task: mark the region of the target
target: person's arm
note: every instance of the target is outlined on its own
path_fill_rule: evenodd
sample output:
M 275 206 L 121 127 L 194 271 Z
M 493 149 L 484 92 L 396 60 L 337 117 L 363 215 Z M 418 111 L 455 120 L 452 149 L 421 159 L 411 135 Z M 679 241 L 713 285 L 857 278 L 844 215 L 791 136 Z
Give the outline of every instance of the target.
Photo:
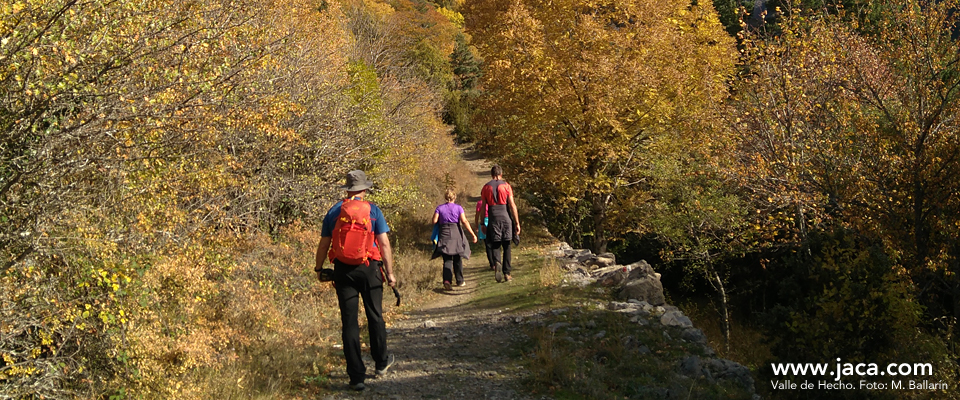
M 508 198 L 511 207 L 511 211 L 516 225 L 515 232 L 518 236 L 520 233 L 520 222 L 516 205 L 512 193 Z
M 439 212 L 435 212 L 434 216 L 433 217 L 433 224 L 437 224 L 439 220 Z
M 465 213 L 461 213 L 460 216 L 460 222 L 465 226 L 467 230 L 471 235 L 473 239 L 473 243 L 477 243 L 478 239 L 477 235 L 473 231 L 469 222 L 465 215 Z
M 326 260 L 329 249 L 331 242 L 331 237 L 321 237 L 321 239 L 317 250 L 316 257 L 316 261 L 315 272 L 317 273 L 318 281 L 321 277 L 321 270 Z
M 483 201 L 482 199 L 478 201 L 478 202 L 475 215 L 475 223 L 478 227 L 478 231 L 483 228 L 482 227 L 481 220 L 481 216 L 483 208 Z
M 389 239 L 386 233 L 382 233 L 376 235 L 378 245 L 382 258 L 384 271 L 386 276 L 388 286 L 394 287 L 396 283 L 396 279 L 393 272 L 393 264 L 392 251 Z

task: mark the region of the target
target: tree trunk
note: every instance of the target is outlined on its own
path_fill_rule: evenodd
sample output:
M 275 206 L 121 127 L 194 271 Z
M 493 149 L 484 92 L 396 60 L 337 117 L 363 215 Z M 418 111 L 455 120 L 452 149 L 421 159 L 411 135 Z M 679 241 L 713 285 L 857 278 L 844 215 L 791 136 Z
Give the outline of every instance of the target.
M 593 241 L 591 250 L 596 254 L 600 254 L 606 252 L 608 241 L 605 231 L 606 215 L 606 205 L 602 195 L 593 195 L 591 198 L 591 212 L 593 219 Z
M 913 199 L 913 225 L 916 262 L 917 267 L 924 265 L 928 255 L 929 231 L 925 225 L 924 208 L 926 207 L 925 202 L 925 192 L 923 187 L 923 183 L 918 173 L 914 178 Z
M 721 304 L 721 310 L 722 326 L 724 337 L 725 350 L 728 355 L 730 351 L 731 331 L 728 307 L 728 297 L 725 291 L 725 288 L 722 280 L 718 273 L 711 267 L 709 268 L 713 274 L 713 278 L 716 282 L 716 287 L 720 296 Z

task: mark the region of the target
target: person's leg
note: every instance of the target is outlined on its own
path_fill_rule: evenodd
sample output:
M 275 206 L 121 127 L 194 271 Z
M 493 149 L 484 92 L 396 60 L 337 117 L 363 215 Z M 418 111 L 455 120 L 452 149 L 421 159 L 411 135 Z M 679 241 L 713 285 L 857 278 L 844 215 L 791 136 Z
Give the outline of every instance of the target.
M 495 261 L 493 253 L 492 244 L 492 240 L 489 238 L 484 239 L 484 246 L 486 255 L 488 262 L 490 268 L 493 269 L 495 265 Z
M 498 263 L 502 264 L 500 247 L 502 242 L 496 241 L 492 241 L 491 244 L 491 251 L 494 264 Z
M 382 313 L 382 306 L 383 290 L 382 281 L 379 275 L 379 264 L 372 261 L 370 267 L 360 267 L 368 269 L 370 274 L 377 274 L 369 277 L 370 286 L 368 289 L 361 292 L 367 320 L 370 342 L 371 354 L 377 369 L 381 369 L 387 364 L 387 351 L 385 323 Z
M 453 282 L 454 277 L 453 276 L 454 260 L 454 256 L 444 254 L 442 255 L 443 261 L 443 268 L 442 277 L 444 282 L 447 283 Z
M 463 271 L 462 258 L 460 255 L 454 255 L 452 260 L 453 268 L 453 273 L 455 277 L 457 285 L 464 283 Z
M 341 279 L 335 284 L 341 316 L 342 328 L 342 338 L 343 350 L 347 366 L 347 371 L 351 385 L 364 382 L 365 374 L 365 367 L 362 361 L 358 317 L 358 306 L 359 291 L 346 279 Z
M 494 241 L 492 244 L 495 256 L 495 281 L 500 282 L 504 279 L 504 274 L 502 268 L 502 262 L 500 258 L 501 254 L 500 249 L 504 242 L 498 241 Z
M 512 270 L 511 265 L 511 241 L 505 241 L 501 242 L 503 251 L 502 265 L 503 275 L 510 275 Z

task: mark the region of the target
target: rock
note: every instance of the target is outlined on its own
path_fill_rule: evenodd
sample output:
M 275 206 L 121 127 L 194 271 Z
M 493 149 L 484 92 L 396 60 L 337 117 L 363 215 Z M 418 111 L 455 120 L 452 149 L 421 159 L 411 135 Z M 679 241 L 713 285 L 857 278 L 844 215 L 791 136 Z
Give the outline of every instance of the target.
M 616 257 L 614 253 L 609 252 L 605 252 L 605 253 L 598 254 L 597 257 L 603 258 L 607 258 L 613 260 L 613 265 L 617 264 L 616 263 Z
M 644 277 L 632 280 L 628 277 L 626 282 L 622 286 L 619 296 L 622 299 L 635 299 L 645 301 L 651 304 L 656 305 L 664 304 L 665 300 L 663 293 L 663 288 L 659 279 L 652 276 L 644 276 Z
M 648 346 L 644 345 L 640 345 L 637 350 L 639 354 L 649 354 L 651 351 Z
M 702 374 L 701 369 L 700 358 L 695 355 L 690 355 L 683 359 L 680 363 L 680 372 L 685 376 L 696 379 Z
M 635 279 L 644 276 L 649 275 L 653 275 L 659 280 L 660 276 L 646 261 L 642 260 L 626 266 L 630 272 L 630 279 Z
M 565 313 L 568 312 L 568 308 L 560 308 L 549 311 L 554 315 L 560 315 Z
M 428 329 L 432 329 L 437 328 L 437 324 L 433 321 L 432 320 L 428 320 L 423 323 L 423 327 Z
M 614 287 L 619 286 L 625 282 L 627 278 L 629 273 L 625 267 L 614 266 L 612 271 L 605 272 L 597 278 L 598 283 L 605 287 Z
M 720 380 L 729 380 L 740 384 L 745 389 L 751 393 L 755 393 L 754 381 L 750 373 L 749 369 L 733 361 L 724 359 L 710 359 L 704 363 L 704 368 L 709 371 L 711 376 L 715 379 Z
M 580 255 L 576 257 L 577 262 L 584 264 L 588 261 L 595 257 L 589 250 L 586 250 L 586 253 Z
M 561 242 L 556 250 L 553 250 L 547 253 L 549 255 L 557 258 L 566 257 L 568 251 L 572 251 L 574 250 L 569 244 L 565 242 Z
M 702 347 L 703 349 L 704 355 L 708 357 L 712 357 L 716 355 L 716 354 L 715 350 L 708 345 L 704 344 Z
M 619 271 L 625 268 L 624 266 L 619 266 L 615 265 L 613 266 L 605 267 L 594 270 L 590 272 L 591 276 L 597 278 L 601 278 L 605 275 L 609 273 Z
M 661 316 L 660 321 L 664 326 L 669 326 L 685 328 L 689 328 L 693 327 L 692 321 L 684 315 L 679 311 L 667 311 Z
M 561 268 L 566 271 L 574 271 L 581 267 L 581 264 L 575 261 L 567 261 L 561 265 Z
M 584 265 L 593 268 L 605 268 L 609 267 L 616 266 L 616 261 L 612 254 L 608 253 L 603 254 L 609 254 L 609 256 L 600 255 L 598 256 L 593 256 L 588 259 L 581 261 Z
M 626 266 L 629 271 L 628 275 L 621 289 L 620 294 L 620 299 L 635 299 L 639 301 L 645 301 L 653 305 L 661 305 L 665 303 L 662 286 L 659 275 L 643 260 Z
M 597 340 L 601 339 L 606 336 L 606 331 L 602 330 L 593 336 L 593 339 Z
M 613 311 L 628 310 L 634 308 L 631 303 L 623 302 L 612 301 L 607 304 L 607 309 Z
M 707 339 L 704 333 L 700 329 L 691 327 L 686 329 L 681 333 L 681 338 L 690 342 L 699 344 L 703 345 L 707 344 Z
M 586 322 L 585 325 L 588 328 L 596 328 L 597 326 L 597 324 L 595 320 L 590 320 Z

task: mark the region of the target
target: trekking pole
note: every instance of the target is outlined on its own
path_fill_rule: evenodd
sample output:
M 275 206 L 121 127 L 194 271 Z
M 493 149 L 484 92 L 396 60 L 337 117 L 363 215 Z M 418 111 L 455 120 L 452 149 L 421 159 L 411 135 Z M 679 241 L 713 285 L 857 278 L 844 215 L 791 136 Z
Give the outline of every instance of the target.
M 396 305 L 398 308 L 401 304 L 401 296 L 397 288 L 395 286 L 393 287 L 392 288 L 393 292 L 396 298 Z

